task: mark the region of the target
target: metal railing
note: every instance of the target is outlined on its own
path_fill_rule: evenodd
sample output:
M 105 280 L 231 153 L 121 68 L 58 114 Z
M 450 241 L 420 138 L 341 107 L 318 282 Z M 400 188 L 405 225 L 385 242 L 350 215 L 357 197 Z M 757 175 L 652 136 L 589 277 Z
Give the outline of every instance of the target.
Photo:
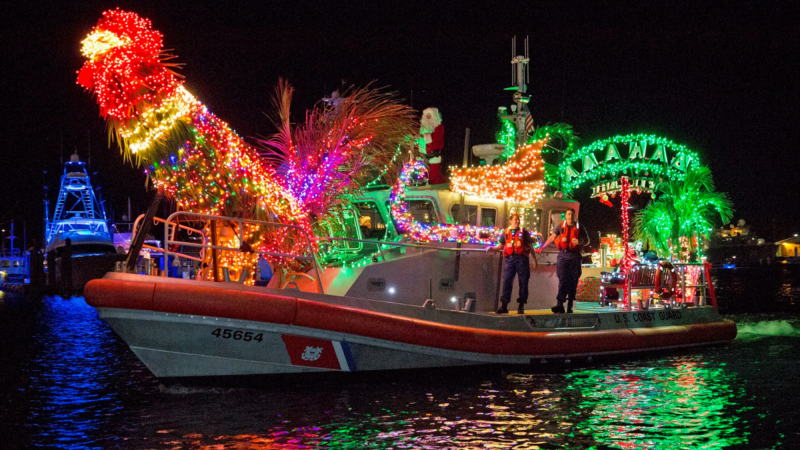
M 383 246 L 406 247 L 427 249 L 454 252 L 486 252 L 486 248 L 478 248 L 474 249 L 453 247 L 442 247 L 420 244 L 412 244 L 399 242 L 349 238 L 329 237 L 315 237 L 313 240 L 347 241 L 352 242 L 371 243 L 376 245 L 381 256 L 382 261 L 386 260 L 383 250 Z
M 209 244 L 204 240 L 203 244 L 190 242 L 174 240 L 174 235 L 170 239 L 170 231 L 171 223 L 178 217 L 194 218 L 207 221 L 224 221 L 238 223 L 238 236 L 239 242 L 245 242 L 243 224 L 251 224 L 261 226 L 296 229 L 304 237 L 311 256 L 296 255 L 273 252 L 258 251 L 254 250 L 247 252 L 263 256 L 271 256 L 312 261 L 316 275 L 316 282 L 320 293 L 324 293 L 318 261 L 310 237 L 306 231 L 299 226 L 280 223 L 212 215 L 186 212 L 177 212 L 172 214 L 165 220 L 164 241 L 164 258 L 165 264 L 169 261 L 170 245 L 176 245 L 205 249 L 225 251 L 244 251 L 241 249 Z M 216 273 L 217 267 L 212 264 L 212 270 Z M 167 271 L 165 270 L 163 276 L 167 277 Z M 173 226 L 180 224 L 176 222 Z
M 662 270 L 662 286 L 668 286 L 672 284 L 672 277 L 677 277 L 674 291 L 669 299 L 666 299 L 665 306 L 670 307 L 678 306 L 677 298 L 681 298 L 681 303 L 685 305 L 702 306 L 708 304 L 708 285 L 707 274 L 703 263 L 672 263 L 673 271 L 669 271 L 665 269 L 659 269 L 659 265 L 637 263 L 632 265 L 630 270 L 625 279 L 625 304 L 628 311 L 632 308 L 631 296 L 632 290 L 650 290 L 650 294 L 645 302 L 643 295 L 639 302 L 640 309 L 648 309 L 654 299 L 653 291 L 656 287 L 655 282 L 657 270 Z M 697 284 L 686 285 L 686 276 L 690 275 L 689 270 L 692 266 L 696 268 Z M 687 289 L 693 289 L 691 301 L 687 301 Z
M 207 244 L 207 238 L 202 230 L 186 226 L 179 223 L 175 226 L 170 227 L 167 223 L 167 220 L 157 217 L 153 217 L 153 224 L 164 223 L 165 225 L 165 237 L 168 232 L 174 241 L 178 229 L 182 229 L 188 231 L 189 234 L 195 233 L 203 238 L 203 243 Z M 200 262 L 204 261 L 204 248 L 200 248 L 199 257 L 179 252 L 170 252 L 183 258 Z M 139 224 L 145 217 L 145 214 L 140 214 L 133 223 L 130 242 L 126 241 L 127 244 L 133 242 L 135 235 L 140 231 Z M 149 245 L 146 243 L 141 247 L 158 252 L 163 252 L 164 249 Z M 180 241 L 182 246 L 184 241 Z

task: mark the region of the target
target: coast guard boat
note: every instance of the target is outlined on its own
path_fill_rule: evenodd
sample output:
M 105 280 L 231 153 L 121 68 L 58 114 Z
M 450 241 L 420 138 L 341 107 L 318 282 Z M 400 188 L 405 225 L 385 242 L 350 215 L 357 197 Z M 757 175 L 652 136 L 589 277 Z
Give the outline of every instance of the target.
M 549 309 L 552 297 L 543 310 L 535 302 L 525 314 L 495 315 L 501 259 L 478 248 L 341 238 L 351 244 L 372 245 L 378 249 L 376 260 L 363 266 L 321 265 L 309 235 L 303 235 L 309 250 L 303 255 L 268 254 L 310 261 L 310 271 L 290 274 L 280 286 L 272 280 L 267 287 L 249 286 L 236 281 L 218 282 L 112 272 L 87 284 L 83 296 L 155 375 L 162 378 L 211 377 L 335 371 L 368 371 L 490 364 L 528 364 L 551 360 L 641 352 L 729 342 L 736 337 L 736 325 L 719 316 L 705 265 L 681 264 L 669 277 L 695 270 L 699 273 L 696 284 L 677 283 L 675 297 L 650 303 L 632 302 L 630 292 L 638 290 L 652 293 L 655 270 L 647 265 L 634 266 L 623 301 L 617 308 L 602 307 L 595 303 L 577 302 L 574 314 L 553 314 Z M 168 218 L 166 229 L 182 220 L 216 221 L 242 231 L 244 225 L 292 228 L 287 225 L 177 212 Z M 192 241 L 173 240 L 165 234 L 164 248 L 201 247 L 207 252 L 235 252 L 239 249 Z M 541 286 L 532 282 L 533 292 Z
M 634 264 L 620 286 L 624 294 L 610 306 L 594 302 L 576 303 L 574 314 L 552 314 L 557 284 L 555 269 L 557 250 L 554 245 L 544 249 L 530 280 L 530 295 L 525 313 L 497 314 L 503 256 L 485 251 L 486 245 L 459 243 L 422 243 L 407 238 L 392 212 L 389 188 L 365 189 L 342 213 L 342 230 L 330 230 L 331 237 L 312 237 L 297 226 L 176 211 L 164 221 L 164 261 L 179 258 L 179 264 L 200 250 L 210 265 L 189 279 L 114 272 L 86 284 L 84 298 L 158 378 L 221 377 L 323 372 L 355 372 L 496 364 L 529 364 L 544 361 L 653 351 L 729 342 L 737 336 L 735 323 L 720 318 L 706 264 L 675 264 L 667 271 L 662 265 Z M 505 227 L 511 205 L 506 201 L 456 193 L 445 185 L 406 187 L 406 208 L 417 223 L 444 223 L 468 226 Z M 579 204 L 551 193 L 524 208 L 523 225 L 533 233 L 547 237 L 570 207 L 579 210 Z M 309 270 L 278 274 L 264 286 L 254 286 L 247 270 L 236 271 L 234 262 L 243 253 L 304 261 Z M 306 251 L 298 255 L 254 251 L 246 245 L 245 231 L 256 229 L 293 233 L 293 242 L 306 242 Z M 516 57 L 518 83 L 513 119 L 523 138 L 528 117 L 523 72 L 527 58 Z M 211 234 L 200 240 L 183 239 L 172 231 L 187 224 Z M 476 155 L 488 158 L 497 157 L 496 146 L 478 146 Z M 602 268 L 586 269 L 583 276 L 599 276 Z M 221 245 L 217 238 L 224 236 L 228 245 Z

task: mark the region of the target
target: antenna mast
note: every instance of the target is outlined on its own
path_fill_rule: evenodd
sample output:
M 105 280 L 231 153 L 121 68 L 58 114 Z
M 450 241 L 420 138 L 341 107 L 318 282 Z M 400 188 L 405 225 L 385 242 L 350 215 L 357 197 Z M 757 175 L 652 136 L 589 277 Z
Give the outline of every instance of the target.
M 527 105 L 530 100 L 530 96 L 526 95 L 527 91 L 527 82 L 529 82 L 529 37 L 526 36 L 524 43 L 524 55 L 514 55 L 516 52 L 516 35 L 512 40 L 512 82 L 517 88 L 513 95 L 513 100 L 515 104 L 512 108 L 514 111 L 513 117 L 517 129 L 515 146 L 520 146 L 526 143 L 529 136 L 529 132 L 533 132 L 533 122 Z

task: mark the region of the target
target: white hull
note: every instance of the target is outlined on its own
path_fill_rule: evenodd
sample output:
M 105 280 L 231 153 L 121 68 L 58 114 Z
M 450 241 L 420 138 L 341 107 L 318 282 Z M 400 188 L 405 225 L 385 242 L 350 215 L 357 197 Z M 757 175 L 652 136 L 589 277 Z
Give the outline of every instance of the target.
M 355 298 L 303 293 L 219 283 L 197 283 L 189 289 L 190 282 L 145 276 L 112 274 L 110 278 L 94 281 L 87 287 L 86 300 L 97 307 L 101 316 L 155 375 L 162 378 L 208 377 L 283 374 L 288 373 L 374 371 L 491 364 L 528 364 L 552 359 L 648 351 L 725 342 L 735 337 L 735 324 L 722 321 L 713 307 L 621 312 L 610 310 L 594 312 L 585 304 L 583 313 L 559 316 L 537 310 L 526 315 L 477 314 L 460 311 L 444 310 Z

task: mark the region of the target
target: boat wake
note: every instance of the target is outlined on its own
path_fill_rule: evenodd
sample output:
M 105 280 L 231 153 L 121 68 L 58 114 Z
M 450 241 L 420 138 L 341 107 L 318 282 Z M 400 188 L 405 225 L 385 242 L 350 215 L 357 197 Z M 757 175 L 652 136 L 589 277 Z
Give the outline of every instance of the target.
M 160 383 L 157 389 L 162 393 L 166 394 L 181 395 L 206 394 L 227 394 L 233 391 L 233 388 L 227 388 L 204 386 L 196 386 L 176 384 L 171 384 L 167 385 Z
M 754 323 L 738 323 L 738 331 L 737 340 L 754 340 L 766 337 L 774 337 L 778 336 L 787 337 L 800 337 L 800 324 L 795 320 L 772 320 L 768 321 L 762 321 Z

